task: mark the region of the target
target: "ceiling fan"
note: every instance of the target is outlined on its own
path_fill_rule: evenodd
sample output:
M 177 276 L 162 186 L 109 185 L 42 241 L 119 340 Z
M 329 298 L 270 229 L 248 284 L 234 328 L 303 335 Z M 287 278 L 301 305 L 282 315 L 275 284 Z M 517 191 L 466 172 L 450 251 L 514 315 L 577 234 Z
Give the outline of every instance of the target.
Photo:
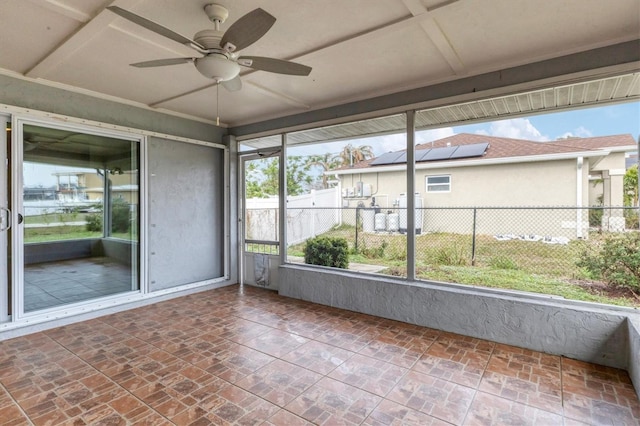
M 204 76 L 211 79 L 231 91 L 238 91 L 242 86 L 239 76 L 241 66 L 259 70 L 282 74 L 306 76 L 311 72 L 312 68 L 295 62 L 260 56 L 240 56 L 237 52 L 251 45 L 265 35 L 277 19 L 259 7 L 241 17 L 224 32 L 220 30 L 220 26 L 228 17 L 228 10 L 220 4 L 212 3 L 204 6 L 204 10 L 208 17 L 215 24 L 215 29 L 205 29 L 195 34 L 192 40 L 173 31 L 159 24 L 116 6 L 106 7 L 111 11 L 128 20 L 156 33 L 192 48 L 203 56 L 198 57 L 159 59 L 131 64 L 131 66 L 142 68 L 174 65 L 188 63 L 193 63 L 198 71 Z

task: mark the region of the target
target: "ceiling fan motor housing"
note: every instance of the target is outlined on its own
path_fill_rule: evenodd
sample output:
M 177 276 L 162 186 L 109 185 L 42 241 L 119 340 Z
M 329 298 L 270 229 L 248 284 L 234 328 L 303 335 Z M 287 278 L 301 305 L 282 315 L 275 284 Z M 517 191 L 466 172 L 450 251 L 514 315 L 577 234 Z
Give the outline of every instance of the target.
M 208 78 L 213 79 L 219 82 L 222 81 L 227 81 L 236 77 L 240 71 L 240 66 L 235 62 L 231 60 L 223 53 L 216 53 L 214 52 L 195 60 L 195 66 L 202 75 Z

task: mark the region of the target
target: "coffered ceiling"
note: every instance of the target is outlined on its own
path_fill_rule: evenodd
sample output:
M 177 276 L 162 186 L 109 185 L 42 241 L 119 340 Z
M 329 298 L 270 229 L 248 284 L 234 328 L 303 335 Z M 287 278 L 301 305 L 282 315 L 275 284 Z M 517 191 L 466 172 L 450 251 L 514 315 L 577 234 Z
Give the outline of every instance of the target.
M 314 68 L 308 77 L 276 74 L 244 68 L 241 72 L 242 89 L 233 93 L 221 88 L 217 98 L 215 82 L 201 75 L 191 63 L 155 68 L 134 68 L 130 63 L 167 58 L 200 56 L 194 50 L 122 18 L 105 7 L 116 5 L 190 38 L 199 30 L 215 28 L 203 10 L 211 0 L 4 0 L 0 2 L 0 72 L 61 86 L 213 123 L 218 115 L 223 125 L 237 126 L 390 94 L 639 39 L 640 35 L 640 0 L 321 0 L 217 0 L 229 10 L 229 18 L 220 26 L 223 31 L 245 14 L 260 6 L 278 19 L 264 37 L 240 52 L 247 56 L 265 56 L 294 61 Z

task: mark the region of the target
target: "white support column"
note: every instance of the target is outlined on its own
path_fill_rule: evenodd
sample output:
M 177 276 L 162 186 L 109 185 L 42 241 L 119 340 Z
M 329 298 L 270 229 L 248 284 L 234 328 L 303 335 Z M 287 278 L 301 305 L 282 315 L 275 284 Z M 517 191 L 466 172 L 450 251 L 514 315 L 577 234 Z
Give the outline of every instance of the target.
M 584 210 L 582 209 L 583 205 L 583 164 L 584 160 L 582 156 L 577 158 L 576 175 L 576 237 L 580 239 L 583 238 L 583 216 Z
M 287 168 L 286 164 L 287 154 L 287 134 L 285 133 L 281 135 L 281 149 L 279 159 L 279 218 L 279 246 L 280 264 L 283 265 L 287 262 L 287 234 L 286 230 L 287 224 L 286 216 L 287 198 Z
M 415 257 L 416 253 L 415 244 L 416 237 L 415 226 L 415 150 L 415 111 L 411 110 L 406 113 L 406 139 L 407 161 L 406 173 L 407 197 L 407 280 L 411 281 L 415 280 Z

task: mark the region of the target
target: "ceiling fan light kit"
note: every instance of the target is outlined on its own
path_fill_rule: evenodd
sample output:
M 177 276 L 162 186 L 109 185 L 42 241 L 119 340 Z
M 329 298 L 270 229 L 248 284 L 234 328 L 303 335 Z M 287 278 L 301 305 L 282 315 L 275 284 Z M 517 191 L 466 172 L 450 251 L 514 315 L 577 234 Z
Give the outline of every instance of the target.
M 275 23 L 277 19 L 259 7 L 239 18 L 224 32 L 220 30 L 220 25 L 227 20 L 229 13 L 225 7 L 219 4 L 212 3 L 204 6 L 204 11 L 210 21 L 214 23 L 216 29 L 205 29 L 195 34 L 193 40 L 148 19 L 116 6 L 106 7 L 111 11 L 128 20 L 147 29 L 170 39 L 188 46 L 204 56 L 198 57 L 161 59 L 136 63 L 131 65 L 140 68 L 145 68 L 194 63 L 196 68 L 202 75 L 219 83 L 231 81 L 237 78 L 242 66 L 258 70 L 282 74 L 304 76 L 309 75 L 311 67 L 289 61 L 265 57 L 254 56 L 248 57 L 237 56 L 236 52 L 250 46 L 264 36 Z M 233 91 L 238 90 L 241 86 L 238 81 L 231 84 L 224 85 L 227 90 Z
M 198 71 L 204 76 L 214 80 L 217 82 L 227 81 L 236 77 L 240 72 L 240 66 L 235 62 L 229 60 L 223 53 L 213 53 L 204 57 L 195 59 L 195 65 Z

